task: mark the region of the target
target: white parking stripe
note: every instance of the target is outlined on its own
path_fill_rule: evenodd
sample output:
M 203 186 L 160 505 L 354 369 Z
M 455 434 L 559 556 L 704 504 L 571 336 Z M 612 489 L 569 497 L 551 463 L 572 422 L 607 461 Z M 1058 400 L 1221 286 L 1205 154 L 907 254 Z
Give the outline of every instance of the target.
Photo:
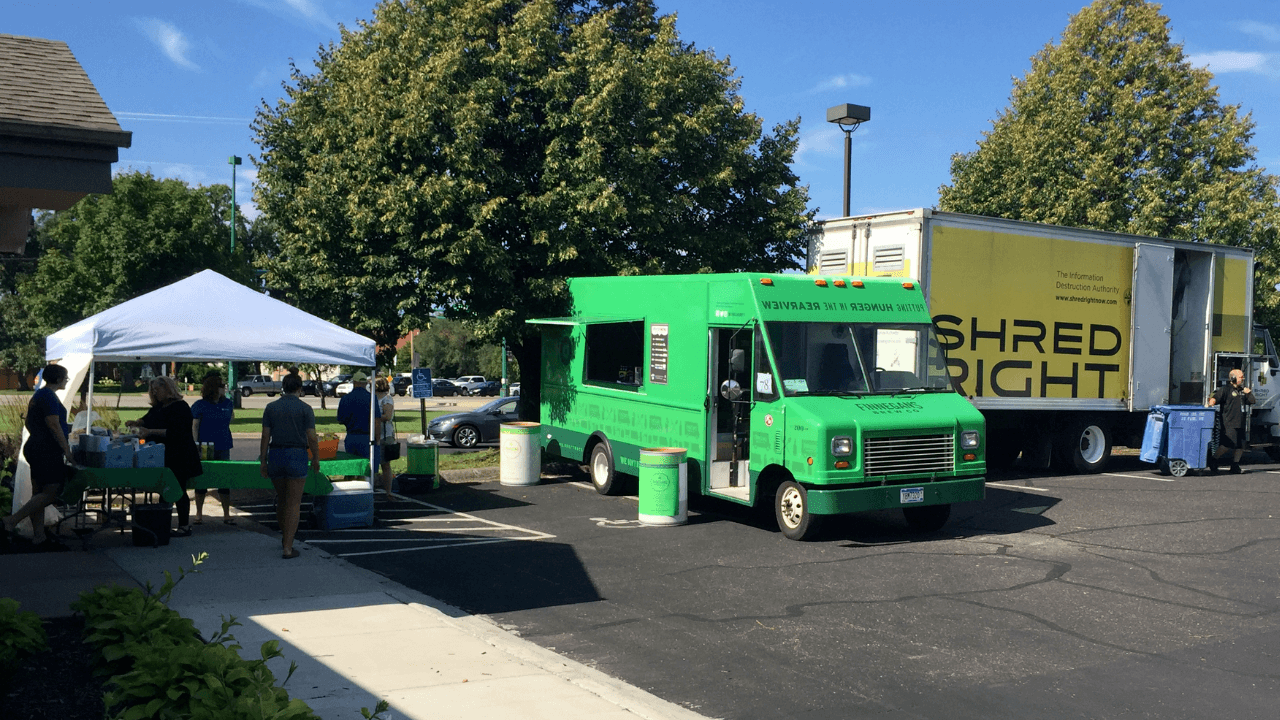
M 1048 492 L 1048 489 L 1024 486 L 987 482 L 986 486 L 999 487 L 1020 490 L 1026 490 L 1038 492 Z
M 1118 473 L 1102 473 L 1103 475 L 1141 479 L 1148 480 L 1154 480 L 1164 482 L 1176 482 L 1176 480 L 1171 478 L 1166 478 L 1154 475 L 1138 475 Z

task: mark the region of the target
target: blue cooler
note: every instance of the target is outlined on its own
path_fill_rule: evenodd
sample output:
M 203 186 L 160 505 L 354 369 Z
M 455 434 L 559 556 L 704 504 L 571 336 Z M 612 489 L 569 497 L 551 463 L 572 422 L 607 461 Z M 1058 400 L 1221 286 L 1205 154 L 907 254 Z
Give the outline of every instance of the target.
M 329 495 L 315 495 L 311 504 L 315 526 L 324 531 L 358 527 L 371 527 L 374 521 L 374 493 L 368 482 L 363 480 L 333 482 L 334 489 Z

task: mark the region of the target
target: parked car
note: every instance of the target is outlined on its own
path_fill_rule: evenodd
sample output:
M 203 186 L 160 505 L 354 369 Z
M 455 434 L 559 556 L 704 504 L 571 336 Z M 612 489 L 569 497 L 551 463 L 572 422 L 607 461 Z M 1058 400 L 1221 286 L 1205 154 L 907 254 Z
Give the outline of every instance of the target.
M 446 397 L 455 396 L 461 394 L 460 388 L 450 380 L 446 379 L 433 379 L 432 384 L 432 392 L 434 397 Z
M 333 397 L 337 395 L 336 390 L 337 386 L 352 379 L 352 374 L 341 374 L 323 383 L 323 391 L 325 395 Z
M 409 393 L 412 386 L 412 376 L 403 374 L 395 377 L 392 381 L 393 392 L 397 395 L 403 396 Z
M 502 385 L 499 381 L 487 381 L 475 385 L 469 390 L 469 394 L 473 396 L 498 396 Z
M 342 397 L 353 391 L 354 387 L 354 383 L 350 381 L 346 381 L 337 385 L 335 388 L 335 396 Z
M 322 392 L 322 384 L 316 380 L 304 380 L 302 385 L 301 392 L 302 396 L 319 396 Z
M 464 389 L 464 394 L 470 394 L 475 387 L 486 382 L 485 376 L 471 375 L 469 376 L 461 376 L 453 382 Z
M 248 397 L 256 393 L 263 393 L 270 397 L 282 392 L 282 383 L 273 379 L 267 375 L 250 375 L 236 381 L 238 392 L 244 397 Z
M 520 391 L 521 383 L 518 382 L 510 384 L 509 389 L 509 395 L 514 396 L 520 396 Z
M 498 441 L 501 423 L 516 421 L 517 417 L 517 398 L 501 398 L 484 405 L 474 411 L 457 413 L 440 416 L 432 420 L 428 427 L 428 436 L 432 439 L 446 441 L 458 448 L 472 448 L 481 443 Z

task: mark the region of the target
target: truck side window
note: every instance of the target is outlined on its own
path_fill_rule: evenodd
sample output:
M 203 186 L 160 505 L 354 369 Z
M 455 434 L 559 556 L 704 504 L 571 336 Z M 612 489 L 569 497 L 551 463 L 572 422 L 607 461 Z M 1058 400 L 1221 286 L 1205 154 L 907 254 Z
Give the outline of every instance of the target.
M 591 383 L 616 385 L 631 388 L 640 387 L 644 378 L 644 321 L 601 323 L 587 325 L 585 340 L 584 380 Z

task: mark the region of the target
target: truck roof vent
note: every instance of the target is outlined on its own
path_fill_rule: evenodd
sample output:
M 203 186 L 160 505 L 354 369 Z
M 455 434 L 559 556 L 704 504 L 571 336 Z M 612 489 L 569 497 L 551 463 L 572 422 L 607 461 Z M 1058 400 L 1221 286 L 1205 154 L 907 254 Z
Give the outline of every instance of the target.
M 873 259 L 872 272 L 886 272 L 904 270 L 905 246 L 901 245 L 895 246 L 884 246 L 873 248 Z
M 818 271 L 821 274 L 846 274 L 849 272 L 848 263 L 848 252 L 844 249 L 838 249 L 834 250 L 825 250 L 819 254 Z

